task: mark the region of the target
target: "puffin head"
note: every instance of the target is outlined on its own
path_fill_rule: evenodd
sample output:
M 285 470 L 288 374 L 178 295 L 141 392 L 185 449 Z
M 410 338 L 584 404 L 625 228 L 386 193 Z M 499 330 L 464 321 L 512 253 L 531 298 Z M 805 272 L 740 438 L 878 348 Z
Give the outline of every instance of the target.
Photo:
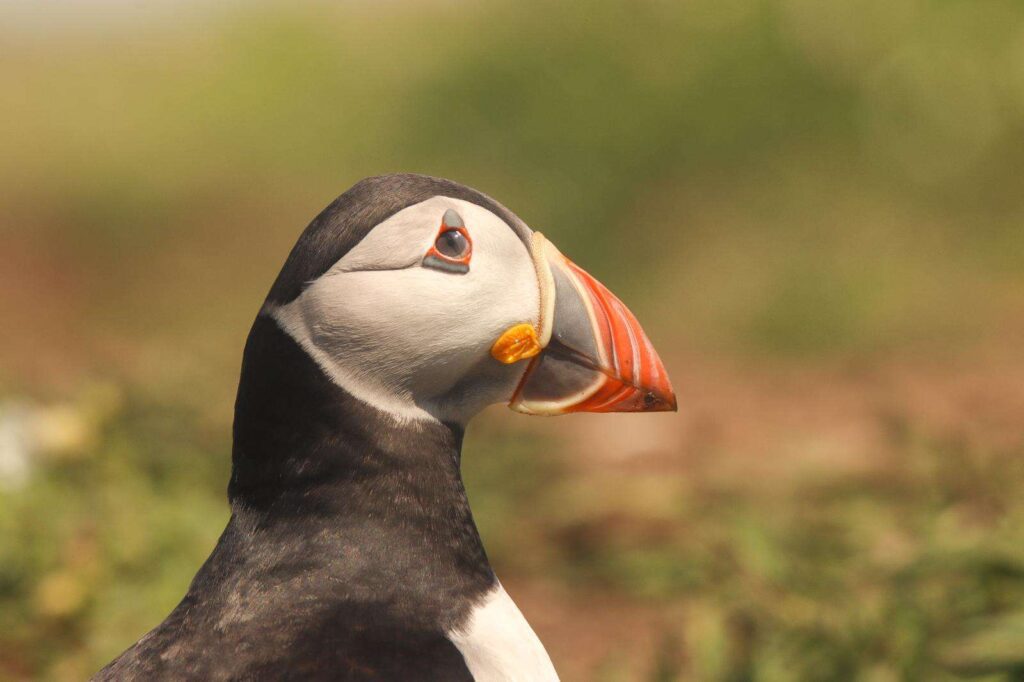
M 676 401 L 664 366 L 634 316 L 619 299 L 506 208 L 485 195 L 452 181 L 405 173 L 363 179 L 324 210 L 301 235 L 266 300 L 261 314 L 271 316 L 333 382 L 356 398 L 402 420 L 429 419 L 461 424 L 488 405 L 500 402 L 526 414 L 554 415 L 575 412 L 675 411 Z

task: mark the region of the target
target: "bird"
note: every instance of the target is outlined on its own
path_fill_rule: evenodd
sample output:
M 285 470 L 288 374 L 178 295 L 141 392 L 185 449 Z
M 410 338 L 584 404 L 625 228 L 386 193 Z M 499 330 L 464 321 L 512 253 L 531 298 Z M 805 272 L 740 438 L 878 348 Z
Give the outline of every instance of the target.
M 494 573 L 477 530 L 460 473 L 463 437 L 468 421 L 487 406 L 504 403 L 519 412 L 535 415 L 599 412 L 675 411 L 677 401 L 663 364 L 632 312 L 611 292 L 503 205 L 482 193 L 454 181 L 417 174 L 366 177 L 334 200 L 301 233 L 257 314 L 244 346 L 233 423 L 232 468 L 227 492 L 232 515 L 211 554 L 198 571 L 178 606 L 157 626 L 93 676 L 95 680 L 278 680 L 544 682 L 559 679 L 546 650 Z

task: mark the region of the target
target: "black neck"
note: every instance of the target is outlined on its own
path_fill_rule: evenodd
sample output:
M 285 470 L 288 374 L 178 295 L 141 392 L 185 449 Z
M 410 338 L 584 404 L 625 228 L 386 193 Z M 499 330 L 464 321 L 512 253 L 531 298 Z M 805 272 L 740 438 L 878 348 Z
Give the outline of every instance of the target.
M 494 578 L 471 514 L 459 471 L 462 427 L 434 422 L 402 422 L 358 400 L 330 381 L 313 361 L 273 320 L 263 315 L 255 322 L 246 346 L 236 406 L 232 474 L 228 492 L 236 522 L 259 536 L 261 552 L 293 552 L 299 538 L 310 538 L 303 551 L 325 553 L 332 579 L 348 585 L 338 593 L 347 596 L 367 590 L 380 598 L 381 594 L 397 594 L 412 607 L 435 611 L 437 594 L 477 596 L 493 584 Z M 452 614 L 422 613 L 449 621 Z
M 445 635 L 465 623 L 475 604 L 496 584 L 471 515 L 459 471 L 462 429 L 434 422 L 401 423 L 360 402 L 329 381 L 309 357 L 267 317 L 258 318 L 246 346 L 236 407 L 232 475 L 228 490 L 233 515 L 212 554 L 195 577 L 185 598 L 166 620 L 97 675 L 98 680 L 147 679 L 422 679 L 471 680 L 463 658 Z

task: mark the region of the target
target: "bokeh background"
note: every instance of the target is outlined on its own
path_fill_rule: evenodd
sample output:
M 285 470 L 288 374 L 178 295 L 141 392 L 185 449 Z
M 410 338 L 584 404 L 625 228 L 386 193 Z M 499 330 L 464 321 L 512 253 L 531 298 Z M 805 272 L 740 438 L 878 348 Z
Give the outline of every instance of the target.
M 682 401 L 678 415 L 524 418 L 494 407 L 469 430 L 463 467 L 479 526 L 498 573 L 540 635 L 566 681 L 1024 679 L 1024 4 L 1009 0 L 709 0 L 570 3 L 429 1 L 257 3 L 2 0 L 0 9 L 0 680 L 82 680 L 158 622 L 174 606 L 225 524 L 231 411 L 242 346 L 249 325 L 295 237 L 323 206 L 362 176 L 409 170 L 454 178 L 494 195 L 629 302 L 665 358 Z

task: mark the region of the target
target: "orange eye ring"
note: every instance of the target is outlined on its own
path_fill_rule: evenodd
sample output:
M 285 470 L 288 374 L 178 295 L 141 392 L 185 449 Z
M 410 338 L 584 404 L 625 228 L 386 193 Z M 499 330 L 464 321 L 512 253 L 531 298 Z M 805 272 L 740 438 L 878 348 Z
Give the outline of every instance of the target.
M 472 240 L 462 221 L 461 217 L 453 209 L 448 209 L 445 213 L 440 227 L 434 241 L 423 260 L 423 265 L 449 272 L 463 274 L 468 272 L 472 253 Z

